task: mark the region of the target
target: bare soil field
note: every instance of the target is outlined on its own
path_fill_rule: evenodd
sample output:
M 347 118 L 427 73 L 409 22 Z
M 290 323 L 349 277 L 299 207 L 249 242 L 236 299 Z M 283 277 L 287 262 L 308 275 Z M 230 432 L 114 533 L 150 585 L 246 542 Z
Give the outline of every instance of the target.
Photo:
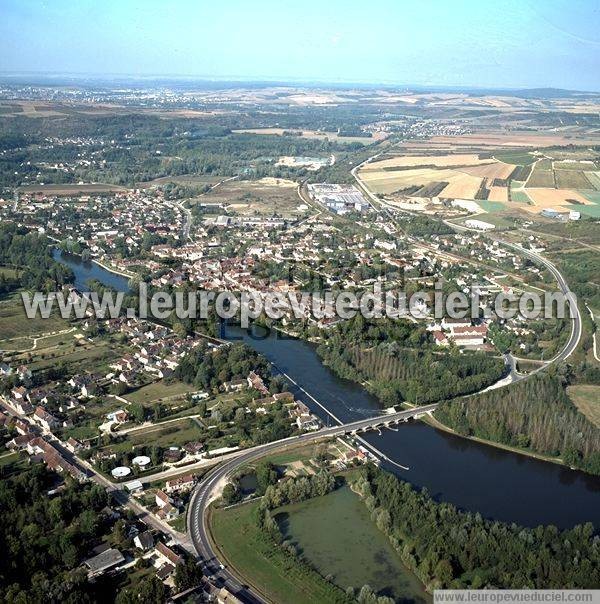
M 224 179 L 225 177 L 209 175 L 204 175 L 184 174 L 184 175 L 160 177 L 153 180 L 144 182 L 139 185 L 142 188 L 146 188 L 158 185 L 169 183 L 191 186 L 212 185 Z
M 465 170 L 437 168 L 420 168 L 401 170 L 389 170 L 389 163 L 386 170 L 365 170 L 360 172 L 361 179 L 376 193 L 390 194 L 414 186 L 425 187 L 434 183 L 448 183 L 444 189 L 437 193 L 438 197 L 474 199 L 482 181 L 480 176 L 468 174 Z M 497 164 L 499 168 L 494 167 L 495 163 L 491 163 L 489 172 L 492 174 L 496 173 L 501 175 L 511 172 L 501 164 Z M 488 168 L 484 163 L 481 168 Z
M 512 133 L 508 134 L 499 133 L 497 134 L 472 134 L 453 137 L 449 136 L 436 136 L 429 139 L 433 143 L 455 145 L 469 145 L 494 146 L 505 147 L 509 146 L 518 147 L 540 147 L 559 146 L 571 144 L 584 145 L 594 145 L 600 143 L 600 135 L 596 138 L 588 136 L 582 138 L 578 138 L 574 136 L 569 136 L 553 134 Z
M 434 182 L 450 182 L 450 178 L 456 178 L 459 173 L 451 170 L 424 168 L 416 168 L 412 170 L 395 171 L 373 170 L 360 172 L 361 179 L 366 183 L 373 192 L 387 194 L 415 185 L 424 186 Z
M 507 202 L 508 200 L 508 189 L 505 187 L 491 187 L 490 192 L 488 196 L 488 201 Z
M 453 178 L 450 182 L 439 195 L 441 198 L 455 198 L 474 199 L 475 196 L 480 187 L 482 179 L 477 177 L 466 174 L 460 174 Z
M 357 142 L 368 145 L 386 138 L 385 134 L 375 135 L 372 137 L 350 137 L 341 136 L 333 132 L 320 132 L 312 130 L 292 130 L 280 128 L 253 128 L 245 129 L 232 130 L 233 133 L 240 134 L 273 135 L 282 136 L 286 132 L 293 132 L 302 137 L 310 139 L 329 140 L 338 143 L 350 143 Z
M 370 163 L 365 165 L 361 172 L 382 170 L 386 168 L 400 167 L 437 166 L 441 167 L 462 166 L 476 166 L 482 164 L 493 164 L 495 160 L 489 159 L 483 160 L 479 159 L 477 154 L 447 154 L 449 155 L 429 156 L 422 155 L 412 156 L 400 156 Z
M 537 212 L 545 208 L 551 208 L 565 211 L 569 209 L 569 204 L 574 203 L 584 205 L 593 204 L 583 196 L 575 191 L 564 189 L 528 188 L 527 195 L 531 198 L 535 205 L 529 206 L 526 208 L 528 211 Z
M 242 216 L 269 215 L 277 214 L 286 217 L 297 217 L 303 214 L 298 208 L 302 203 L 296 192 L 297 184 L 293 181 L 268 177 L 255 181 L 230 181 L 216 188 L 202 197 L 201 202 L 211 204 L 223 204 L 229 213 Z
M 516 166 L 511 164 L 507 164 L 499 162 L 479 166 L 460 168 L 460 171 L 470 175 L 475 176 L 492 179 L 499 179 L 506 180 L 512 173 Z
M 28 117 L 50 117 L 63 115 L 63 113 L 52 103 L 40 101 L 32 101 L 24 100 L 26 101 L 15 100 L 17 101 L 10 101 L 19 108 L 15 113 Z

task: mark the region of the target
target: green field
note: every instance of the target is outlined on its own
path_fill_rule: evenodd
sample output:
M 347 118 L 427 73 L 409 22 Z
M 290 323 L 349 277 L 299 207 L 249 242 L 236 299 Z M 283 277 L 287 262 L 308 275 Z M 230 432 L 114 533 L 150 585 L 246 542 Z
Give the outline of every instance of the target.
M 109 371 L 109 365 L 126 351 L 125 347 L 117 346 L 110 342 L 99 340 L 101 341 L 91 343 L 87 341 L 81 345 L 66 341 L 64 344 L 51 349 L 44 349 L 32 352 L 33 360 L 29 365 L 31 371 L 46 369 L 61 362 L 67 365 L 73 365 L 73 373 L 81 373 L 86 371 L 95 372 Z
M 344 590 L 349 587 L 360 588 L 366 583 L 382 595 L 390 596 L 395 600 L 424 601 L 428 599 L 419 581 L 404 566 L 385 535 L 372 522 L 367 507 L 347 485 L 325 496 L 277 509 L 275 517 L 286 539 L 290 540 L 322 575 L 332 575 L 335 583 Z
M 543 158 L 536 163 L 535 169 L 540 170 L 550 170 L 550 172 L 553 168 L 553 162 L 552 160 L 547 158 Z
M 554 168 L 558 170 L 566 170 L 589 171 L 593 171 L 596 169 L 595 165 L 587 162 L 583 162 L 573 161 L 570 162 L 566 161 L 554 161 Z
M 591 184 L 596 190 L 600 190 L 600 173 L 598 172 L 586 172 L 586 175 Z
M 342 595 L 318 573 L 298 564 L 294 559 L 286 555 L 278 548 L 259 530 L 254 519 L 254 510 L 258 504 L 255 502 L 227 509 L 216 509 L 211 513 L 210 524 L 212 535 L 227 563 L 249 583 L 254 586 L 271 601 L 280 602 L 294 602 L 294 604 L 327 604 L 335 601 L 335 595 Z
M 555 170 L 556 183 L 558 188 L 573 189 L 585 189 L 593 190 L 594 188 L 584 173 L 580 171 L 570 170 Z
M 123 442 L 109 446 L 113 450 L 126 451 L 131 449 L 132 447 L 145 445 L 152 446 L 158 446 L 163 448 L 174 447 L 180 447 L 189 442 L 206 439 L 206 433 L 202 430 L 197 422 L 192 419 L 182 419 L 178 421 L 159 424 L 127 434 L 127 438 Z
M 125 397 L 132 402 L 148 403 L 171 397 L 182 397 L 187 393 L 196 391 L 197 389 L 191 385 L 176 380 L 168 382 L 164 380 L 161 380 L 147 385 L 132 392 Z
M 494 154 L 494 157 L 499 161 L 510 164 L 521 165 L 523 166 L 532 164 L 536 158 L 526 152 L 522 151 L 505 151 Z
M 506 204 L 502 202 L 499 202 L 487 200 L 478 200 L 477 203 L 487 212 L 498 212 L 506 210 Z
M 532 172 L 526 184 L 526 188 L 554 188 L 554 178 L 552 170 L 543 170 L 536 167 Z
M 531 200 L 525 191 L 526 190 L 518 190 L 511 187 L 511 197 L 512 201 L 520 203 L 531 204 Z
M 573 204 L 568 207 L 573 210 L 580 211 L 582 214 L 596 218 L 600 218 L 600 191 L 596 192 L 586 191 L 582 191 L 581 193 L 585 198 L 594 203 L 594 205 L 587 205 Z
M 0 302 L 0 340 L 4 340 L 12 338 L 23 338 L 61 330 L 69 328 L 68 322 L 60 318 L 57 314 L 53 314 L 47 319 L 43 319 L 39 317 L 31 319 L 27 318 L 19 293 L 8 299 Z
M 593 423 L 600 428 L 600 386 L 596 385 L 574 385 L 568 387 L 567 391 L 570 398 L 579 410 Z

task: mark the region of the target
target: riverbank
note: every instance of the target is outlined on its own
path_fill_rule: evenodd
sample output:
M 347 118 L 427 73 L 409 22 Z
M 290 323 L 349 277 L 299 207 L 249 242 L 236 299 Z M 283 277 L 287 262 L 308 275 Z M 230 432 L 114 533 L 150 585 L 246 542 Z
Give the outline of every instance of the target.
M 564 463 L 561 458 L 547 456 L 534 452 L 494 441 L 483 439 L 478 437 L 460 434 L 450 427 L 437 420 L 433 415 L 428 415 L 419 419 L 432 427 L 442 430 L 457 437 L 475 442 L 528 457 L 541 461 L 553 463 L 569 469 L 574 469 Z
M 392 465 L 388 468 L 401 478 L 420 488 L 424 487 L 436 495 L 436 499 L 449 502 L 465 510 L 477 511 L 484 517 L 530 527 L 546 524 L 567 528 L 587 522 L 600 526 L 600 509 L 598 502 L 600 478 L 531 456 L 459 436 L 443 429 L 438 430 L 423 421 L 404 424 L 395 431 L 372 432 L 365 435 L 364 439 L 391 459 L 411 469 L 406 471 Z M 316 353 L 314 344 L 288 337 L 260 333 L 255 338 L 246 331 L 230 326 L 222 336 L 228 339 L 246 342 L 275 365 L 278 371 L 287 374 L 304 389 L 292 388 L 295 398 L 302 401 L 325 422 L 332 420 L 312 399 L 317 399 L 334 415 L 347 422 L 380 414 L 381 405 L 378 400 L 354 382 L 338 378 L 323 364 Z M 75 258 L 65 257 L 58 259 L 72 268 L 82 288 L 89 279 L 96 279 L 120 291 L 128 291 L 127 280 L 91 263 L 84 265 Z
M 138 275 L 134 273 L 127 271 L 119 270 L 97 259 L 91 258 L 90 261 L 107 271 L 125 278 L 131 279 L 137 277 Z
M 600 509 L 597 504 L 597 494 L 600 483 L 598 477 L 574 470 L 538 455 L 464 437 L 448 430 L 438 429 L 426 422 L 411 422 L 390 430 L 365 434 L 365 439 L 390 459 L 410 470 L 406 470 L 389 463 L 385 468 L 419 488 L 424 487 L 436 495 L 437 500 L 449 502 L 464 510 L 476 511 L 486 518 L 533 527 L 544 524 L 567 528 L 590 521 L 600 527 Z M 279 371 L 290 376 L 303 390 L 293 386 L 294 396 L 305 403 L 326 423 L 333 415 L 344 422 L 354 421 L 382 413 L 380 402 L 356 382 L 340 378 L 321 362 L 312 343 L 283 336 L 274 331 L 269 335 L 260 330 L 254 337 L 246 331 L 231 326 L 229 336 L 240 339 L 266 356 Z M 566 497 L 574 504 L 569 506 L 562 505 Z M 329 412 L 324 412 L 314 399 L 323 405 Z

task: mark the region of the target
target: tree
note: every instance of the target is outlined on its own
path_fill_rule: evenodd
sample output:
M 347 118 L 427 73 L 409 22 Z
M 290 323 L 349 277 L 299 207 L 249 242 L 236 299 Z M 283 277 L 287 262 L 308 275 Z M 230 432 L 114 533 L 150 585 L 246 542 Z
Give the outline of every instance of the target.
M 200 566 L 192 557 L 188 557 L 184 563 L 176 565 L 175 584 L 178 591 L 184 591 L 200 584 L 202 577 L 202 571 Z
M 127 540 L 125 520 L 119 519 L 115 524 L 111 533 L 110 540 L 114 547 L 123 547 L 127 544 L 128 538 Z
M 131 416 L 135 422 L 140 423 L 144 422 L 145 418 L 145 413 L 143 405 L 140 403 L 132 403 L 129 407 L 129 412 Z
M 263 495 L 269 486 L 277 483 L 278 479 L 278 473 L 274 465 L 270 462 L 261 462 L 256 466 L 255 470 L 257 481 L 256 495 Z
M 225 505 L 231 505 L 241 500 L 241 493 L 239 488 L 237 484 L 231 482 L 224 486 L 222 495 L 222 499 Z
M 155 576 L 144 579 L 134 587 L 121 590 L 117 596 L 116 600 L 116 604 L 163 604 L 166 600 L 166 590 L 164 584 Z

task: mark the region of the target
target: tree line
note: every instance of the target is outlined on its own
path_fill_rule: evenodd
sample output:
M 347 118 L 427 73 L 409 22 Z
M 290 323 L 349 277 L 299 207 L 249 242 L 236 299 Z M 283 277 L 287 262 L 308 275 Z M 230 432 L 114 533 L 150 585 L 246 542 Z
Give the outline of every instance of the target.
M 276 517 L 271 511 L 284 505 L 305 501 L 309 499 L 326 495 L 334 490 L 340 484 L 331 472 L 323 469 L 315 474 L 286 480 L 268 486 L 255 512 L 255 520 L 263 536 L 276 545 L 292 567 L 298 572 L 309 574 L 318 572 L 309 561 L 305 559 L 292 542 L 283 535 Z M 333 576 L 323 577 L 330 590 L 330 601 L 348 604 L 355 601 L 361 604 L 392 604 L 393 600 L 386 596 L 378 596 L 370 586 L 365 585 L 359 591 L 351 587 L 345 592 L 333 583 Z

